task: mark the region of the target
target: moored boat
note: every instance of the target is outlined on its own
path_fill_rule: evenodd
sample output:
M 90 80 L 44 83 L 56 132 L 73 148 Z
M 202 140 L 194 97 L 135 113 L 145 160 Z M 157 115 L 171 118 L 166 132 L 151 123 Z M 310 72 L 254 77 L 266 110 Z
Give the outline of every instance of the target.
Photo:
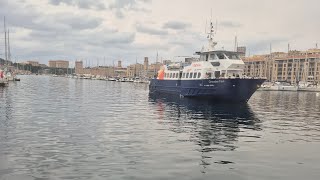
M 191 62 L 179 62 L 162 66 L 158 73 L 158 76 L 150 81 L 149 89 L 150 93 L 163 93 L 176 94 L 182 97 L 199 98 L 209 98 L 226 101 L 247 102 L 254 93 L 267 78 L 256 78 L 244 76 L 244 63 L 237 52 L 222 50 L 216 50 L 215 47 L 218 43 L 213 40 L 214 30 L 211 22 L 211 30 L 208 37 L 209 43 L 207 48 L 203 48 L 201 52 L 196 52 L 200 57 Z
M 8 80 L 5 76 L 4 74 L 6 73 L 2 70 L 0 70 L 0 87 L 3 87 L 8 85 Z

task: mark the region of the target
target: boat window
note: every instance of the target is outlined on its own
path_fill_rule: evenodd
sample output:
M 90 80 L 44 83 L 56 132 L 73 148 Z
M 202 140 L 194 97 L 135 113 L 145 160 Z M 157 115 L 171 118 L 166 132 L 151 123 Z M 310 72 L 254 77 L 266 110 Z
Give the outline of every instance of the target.
M 205 59 L 206 56 L 205 55 L 201 55 L 200 57 L 200 61 L 205 61 L 206 57 Z
M 232 55 L 229 53 L 224 54 L 230 59 L 232 59 Z
M 201 73 L 199 71 L 197 79 L 198 78 L 200 78 L 201 77 Z
M 185 78 L 185 73 L 183 73 L 182 76 L 182 78 Z
M 220 62 L 211 62 L 212 66 L 220 66 Z
M 208 61 L 209 55 L 210 54 L 206 54 L 206 61 Z
M 183 78 L 182 77 L 182 72 L 180 72 L 179 75 L 179 79 Z
M 214 60 L 219 58 L 217 56 L 216 54 L 210 54 L 210 60 Z
M 192 78 L 193 74 L 194 73 L 190 73 L 189 79 L 190 78 Z
M 176 76 L 174 77 L 179 78 L 179 73 L 176 73 Z
M 206 74 L 206 78 L 211 78 L 212 74 L 211 72 L 207 72 Z
M 225 59 L 225 57 L 223 53 L 218 53 L 217 55 L 219 59 Z
M 226 52 L 225 54 L 229 59 L 233 59 L 240 60 L 239 56 L 237 56 L 239 55 L 233 52 Z
M 175 74 L 174 72 L 172 78 L 175 78 Z
M 197 73 L 194 73 L 193 78 L 196 78 L 197 77 Z
M 170 78 L 172 78 L 172 73 L 170 73 Z
M 220 76 L 220 71 L 215 71 L 215 78 L 219 78 Z
M 238 55 L 237 54 L 233 54 L 232 57 L 232 59 L 236 59 L 239 60 L 240 59 Z

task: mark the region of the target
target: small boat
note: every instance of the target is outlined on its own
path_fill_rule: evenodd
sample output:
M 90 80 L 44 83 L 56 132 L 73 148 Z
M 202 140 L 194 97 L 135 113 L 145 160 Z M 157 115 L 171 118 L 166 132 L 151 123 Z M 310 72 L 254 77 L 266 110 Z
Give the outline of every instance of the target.
M 305 82 L 299 82 L 299 86 L 298 91 L 302 91 L 315 92 L 320 92 L 320 85 L 311 83 L 309 82 L 303 83 Z
M 107 79 L 109 80 L 107 81 L 117 81 L 117 79 L 111 77 Z
M 279 91 L 296 91 L 298 90 L 298 86 L 294 85 L 289 84 L 291 83 L 283 82 L 275 82 L 270 88 L 270 90 Z

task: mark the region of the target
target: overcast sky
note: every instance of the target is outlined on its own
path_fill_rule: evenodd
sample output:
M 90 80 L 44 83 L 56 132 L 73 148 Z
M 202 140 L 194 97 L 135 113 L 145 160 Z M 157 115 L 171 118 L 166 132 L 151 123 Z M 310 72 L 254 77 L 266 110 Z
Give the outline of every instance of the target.
M 230 50 L 234 50 L 234 36 L 238 36 L 239 45 L 247 46 L 249 54 L 260 54 L 269 52 L 269 47 L 271 42 L 273 51 L 287 51 L 287 46 L 290 42 L 291 49 L 304 50 L 315 47 L 317 42 L 320 42 L 320 0 L 198 0 L 14 0 L 0 0 L 0 22 L 3 22 L 3 15 L 7 20 L 7 26 L 10 30 L 10 38 L 12 57 L 13 61 L 37 60 L 45 64 L 50 59 L 82 60 L 96 64 L 98 59 L 100 65 L 104 64 L 104 56 L 106 64 L 111 65 L 113 61 L 121 59 L 125 65 L 133 63 L 137 60 L 142 64 L 144 56 L 148 56 L 151 62 L 155 61 L 157 51 L 160 59 L 171 59 L 177 56 L 190 56 L 206 44 L 205 25 L 211 18 L 211 8 L 213 21 L 218 21 L 218 31 L 216 35 L 218 47 Z M 4 57 L 4 32 L 0 30 L 1 34 L 0 41 L 0 56 Z

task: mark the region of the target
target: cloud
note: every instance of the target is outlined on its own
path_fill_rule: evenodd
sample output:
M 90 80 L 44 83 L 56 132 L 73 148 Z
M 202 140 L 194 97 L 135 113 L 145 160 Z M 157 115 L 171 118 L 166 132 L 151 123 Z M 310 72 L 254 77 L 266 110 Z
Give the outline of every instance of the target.
M 166 22 L 163 26 L 163 28 L 167 29 L 182 30 L 187 29 L 185 28 L 191 27 L 191 24 L 183 22 L 175 21 L 168 21 L 170 22 Z
M 223 21 L 219 22 L 218 26 L 219 26 L 227 28 L 239 28 L 243 26 L 242 24 L 237 22 L 231 21 Z
M 202 4 L 195 0 L 183 1 L 183 8 L 176 8 L 181 6 L 181 0 L 171 0 L 169 5 L 163 1 L 139 0 L 22 0 L 16 1 L 0 0 L 0 23 L 3 22 L 1 17 L 6 16 L 7 26 L 10 30 L 10 39 L 12 54 L 22 60 L 33 59 L 38 59 L 44 63 L 49 59 L 61 57 L 72 60 L 76 58 L 93 58 L 107 56 L 111 59 L 122 58 L 126 63 L 135 62 L 135 57 L 142 57 L 146 56 L 155 57 L 157 50 L 164 58 L 178 55 L 192 55 L 194 51 L 200 50 L 202 46 L 206 44 L 205 25 L 205 18 L 210 16 L 210 10 L 216 3 L 211 0 L 202 0 Z M 233 0 L 227 0 L 219 2 L 219 8 L 215 8 L 212 15 L 213 19 L 218 19 L 219 25 L 215 38 L 218 42 L 217 49 L 223 46 L 226 50 L 234 48 L 234 34 L 238 36 L 239 45 L 244 45 L 253 54 L 268 52 L 270 42 L 274 51 L 286 51 L 289 41 L 292 49 L 303 50 L 314 47 L 316 42 L 320 43 L 318 32 L 320 21 L 314 21 L 314 14 L 317 14 L 320 2 L 316 0 L 310 0 L 306 3 L 286 0 L 280 1 L 274 7 L 274 0 L 264 2 L 248 0 L 239 1 Z M 202 9 L 193 14 L 193 9 Z M 0 37 L 0 49 L 3 42 Z
M 138 32 L 152 35 L 168 35 L 168 31 L 154 28 L 148 27 L 138 23 L 136 26 L 136 29 Z
M 109 4 L 109 8 L 111 11 L 112 9 L 115 14 L 117 18 L 121 19 L 125 17 L 125 14 L 131 11 L 138 12 L 142 12 L 146 13 L 151 11 L 147 9 L 142 7 L 145 4 L 151 2 L 151 0 L 115 0 L 114 2 Z
M 100 0 L 93 0 L 95 1 L 89 0 L 49 0 L 49 3 L 52 5 L 58 6 L 62 4 L 64 4 L 70 6 L 75 6 L 79 8 L 85 9 L 89 9 L 102 10 L 106 9 L 105 4 Z
M 144 3 L 148 3 L 152 1 L 150 0 L 116 0 L 108 6 L 110 7 L 108 8 L 113 9 L 134 9 L 134 7 L 138 6 Z

